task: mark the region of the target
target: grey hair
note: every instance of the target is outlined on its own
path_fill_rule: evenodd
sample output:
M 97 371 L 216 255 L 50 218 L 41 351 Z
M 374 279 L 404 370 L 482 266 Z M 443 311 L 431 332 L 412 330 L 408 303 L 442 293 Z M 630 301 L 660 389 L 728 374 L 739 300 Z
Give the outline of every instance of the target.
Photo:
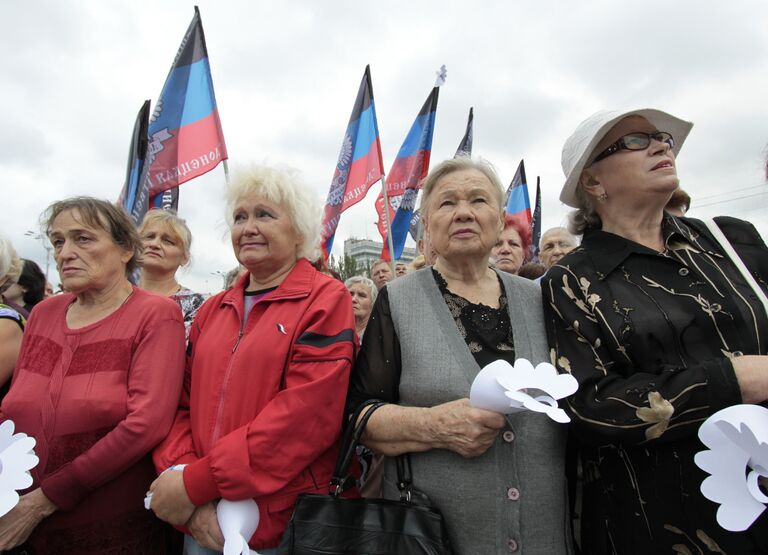
M 4 237 L 0 236 L 0 281 L 7 278 L 9 285 L 16 282 L 21 272 L 22 266 L 22 262 L 10 241 Z
M 371 297 L 371 303 L 375 302 L 378 292 L 374 282 L 370 279 L 364 276 L 357 275 L 349 278 L 344 282 L 345 287 L 350 288 L 352 285 L 361 284 L 365 286 L 369 289 Z
M 252 194 L 260 196 L 283 207 L 287 212 L 294 229 L 302 238 L 297 250 L 297 258 L 305 258 L 314 262 L 320 255 L 319 244 L 323 203 L 312 195 L 309 188 L 303 181 L 298 170 L 287 166 L 272 166 L 264 164 L 254 164 L 236 171 L 226 190 L 226 219 L 229 226 L 233 226 L 233 212 L 236 205 L 243 197 Z
M 426 217 L 429 198 L 434 191 L 439 180 L 448 175 L 459 171 L 470 170 L 475 170 L 480 172 L 486 176 L 490 182 L 500 210 L 503 210 L 503 203 L 504 191 L 503 186 L 493 165 L 489 162 L 481 158 L 472 158 L 468 156 L 457 156 L 459 157 L 445 160 L 432 169 L 425 180 L 422 189 L 422 193 L 420 207 L 422 218 Z
M 541 248 L 543 244 L 545 237 L 551 233 L 556 232 L 565 232 L 572 236 L 575 245 L 578 242 L 568 228 L 564 227 L 556 226 L 558 227 L 553 227 L 548 229 L 542 233 L 539 244 L 539 248 Z
M 593 201 L 585 194 L 581 186 L 578 183 L 575 190 L 575 195 L 578 208 L 568 214 L 568 230 L 572 235 L 581 236 L 588 229 L 602 229 L 602 221 L 600 217 L 594 209 Z

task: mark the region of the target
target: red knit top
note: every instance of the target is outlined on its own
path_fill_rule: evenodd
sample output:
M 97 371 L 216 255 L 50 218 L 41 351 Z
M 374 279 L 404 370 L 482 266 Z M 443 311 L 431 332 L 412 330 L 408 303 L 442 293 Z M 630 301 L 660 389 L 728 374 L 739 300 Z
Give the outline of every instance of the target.
M 68 329 L 65 313 L 75 297 L 70 294 L 59 295 L 39 303 L 27 326 L 11 388 L 0 408 L 0 420 L 13 419 L 17 430 L 36 438 L 39 464 L 33 471 L 34 488 L 40 487 L 59 510 L 41 522 L 28 541 L 37 553 L 161 553 L 163 548 L 159 521 L 142 507 L 144 495 L 155 476 L 149 452 L 169 431 L 180 395 L 184 366 L 184 327 L 177 303 L 136 288 L 123 306 L 104 319 L 80 329 Z

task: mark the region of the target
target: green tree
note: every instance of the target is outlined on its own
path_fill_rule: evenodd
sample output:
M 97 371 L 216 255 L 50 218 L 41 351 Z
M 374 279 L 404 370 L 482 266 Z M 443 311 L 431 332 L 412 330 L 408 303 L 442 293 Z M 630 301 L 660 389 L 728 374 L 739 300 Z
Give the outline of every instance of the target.
M 342 280 L 345 281 L 349 278 L 355 275 L 358 275 L 360 271 L 357 261 L 353 257 L 345 255 L 337 260 L 332 254 L 329 261 L 329 267 L 336 271 L 340 275 Z

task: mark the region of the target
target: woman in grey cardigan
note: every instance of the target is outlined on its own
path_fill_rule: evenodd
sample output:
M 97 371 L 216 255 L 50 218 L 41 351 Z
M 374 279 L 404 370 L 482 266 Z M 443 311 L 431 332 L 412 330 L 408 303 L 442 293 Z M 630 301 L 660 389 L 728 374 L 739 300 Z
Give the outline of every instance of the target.
M 375 451 L 390 457 L 410 452 L 414 486 L 442 511 L 457 555 L 508 553 L 559 555 L 571 552 L 564 469 L 565 429 L 542 414 L 525 411 L 507 416 L 471 407 L 467 398 L 472 381 L 481 367 L 500 358 L 512 363 L 517 358 L 526 358 L 535 364 L 549 359 L 543 320 L 539 287 L 533 282 L 490 269 L 488 263 L 490 252 L 499 237 L 503 223 L 503 188 L 493 168 L 485 162 L 462 158 L 444 161 L 431 172 L 424 184 L 421 209 L 427 231 L 439 256 L 435 265 L 394 280 L 379 292 L 350 384 L 348 409 L 371 397 L 390 402 L 372 415 L 362 442 Z M 385 497 L 398 498 L 394 460 L 386 460 L 384 490 Z

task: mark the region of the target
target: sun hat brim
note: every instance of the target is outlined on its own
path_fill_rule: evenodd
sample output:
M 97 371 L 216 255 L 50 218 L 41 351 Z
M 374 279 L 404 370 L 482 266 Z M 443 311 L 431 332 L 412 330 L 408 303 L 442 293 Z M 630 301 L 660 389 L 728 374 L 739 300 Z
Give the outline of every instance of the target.
M 643 109 L 620 111 L 602 111 L 592 115 L 581 123 L 566 141 L 563 147 L 561 160 L 563 171 L 566 177 L 560 196 L 561 202 L 575 208 L 579 208 L 576 194 L 576 190 L 580 177 L 596 146 L 603 138 L 618 122 L 627 117 L 634 116 L 640 116 L 649 121 L 657 130 L 669 132 L 674 137 L 675 145 L 672 149 L 676 158 L 694 123 L 677 118 L 659 109 Z

